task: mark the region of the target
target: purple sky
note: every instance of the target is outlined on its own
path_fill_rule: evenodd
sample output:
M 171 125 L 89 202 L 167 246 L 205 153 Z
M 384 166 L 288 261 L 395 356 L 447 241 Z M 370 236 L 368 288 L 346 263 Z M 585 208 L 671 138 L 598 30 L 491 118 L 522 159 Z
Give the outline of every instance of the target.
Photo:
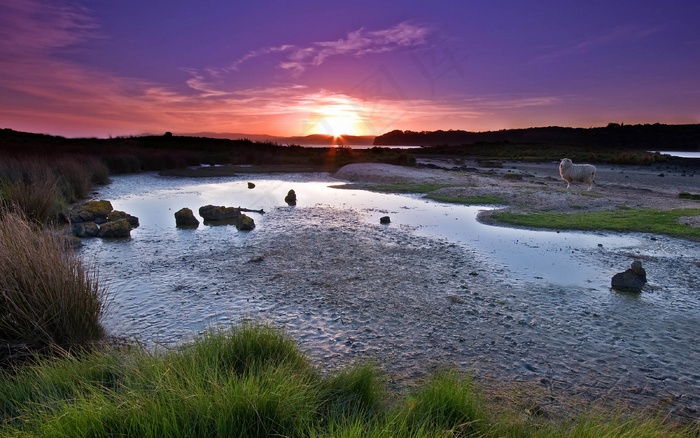
M 207 132 L 285 135 L 306 135 L 311 133 L 377 135 L 394 129 L 411 130 L 461 129 L 477 131 L 552 125 L 582 127 L 603 126 L 609 123 L 700 123 L 700 3 L 696 0 L 649 1 L 485 0 L 380 1 L 204 0 L 195 1 L 0 0 L 0 128 L 78 137 Z

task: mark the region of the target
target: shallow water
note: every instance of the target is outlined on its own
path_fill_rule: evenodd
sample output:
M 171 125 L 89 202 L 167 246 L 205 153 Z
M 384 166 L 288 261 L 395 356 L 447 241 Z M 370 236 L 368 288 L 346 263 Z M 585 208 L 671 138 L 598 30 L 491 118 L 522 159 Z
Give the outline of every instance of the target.
M 395 373 L 416 374 L 430 362 L 451 362 L 519 380 L 539 380 L 544 386 L 560 385 L 586 392 L 656 398 L 672 394 L 695 408 L 700 400 L 700 351 L 694 342 L 700 327 L 699 266 L 700 252 L 696 244 L 658 236 L 544 232 L 486 226 L 474 220 L 481 208 L 442 204 L 411 196 L 330 188 L 340 182 L 325 175 L 250 175 L 239 178 L 185 179 L 142 174 L 114 177 L 111 185 L 100 188 L 98 197 L 139 218 L 141 225 L 125 240 L 85 239 L 81 254 L 88 263 L 95 262 L 112 295 L 104 325 L 115 335 L 134 337 L 148 344 L 180 342 L 213 325 L 237 322 L 247 317 L 273 321 L 289 330 L 312 356 L 339 367 L 354 357 L 379 356 Z M 248 213 L 258 225 L 252 232 L 238 232 L 233 226 L 201 226 L 195 230 L 176 229 L 173 213 L 185 206 L 195 211 L 207 204 L 264 209 L 266 214 Z M 637 296 L 610 292 L 610 276 L 627 268 L 633 259 L 642 259 L 649 274 L 650 287 Z M 297 207 L 288 206 L 282 201 L 290 188 L 297 192 Z M 391 225 L 379 225 L 380 216 L 391 216 Z M 247 189 L 248 180 L 257 184 L 254 190 Z

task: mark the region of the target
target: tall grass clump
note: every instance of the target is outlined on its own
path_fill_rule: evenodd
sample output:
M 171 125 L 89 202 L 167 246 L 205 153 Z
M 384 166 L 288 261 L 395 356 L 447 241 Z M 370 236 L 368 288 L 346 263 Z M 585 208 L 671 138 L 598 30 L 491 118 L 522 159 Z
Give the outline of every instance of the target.
M 66 204 L 62 200 L 62 196 L 56 175 L 47 163 L 28 159 L 5 159 L 0 162 L 0 207 L 6 210 L 14 211 L 23 214 L 28 218 L 39 223 L 47 223 L 57 215 Z
M 28 218 L 39 223 L 46 224 L 57 219 L 70 203 L 86 198 L 94 184 L 109 184 L 109 170 L 105 162 L 96 157 L 87 155 L 69 155 L 50 160 L 39 157 L 5 158 L 0 160 L 0 205 L 6 209 L 22 213 Z
M 110 183 L 109 173 L 109 169 L 106 164 L 102 159 L 95 157 L 84 157 L 82 161 L 84 165 L 89 171 L 91 175 L 91 183 L 99 185 L 105 185 Z
M 446 370 L 436 374 L 430 382 L 408 399 L 406 423 L 409 429 L 424 429 L 428 426 L 431 430 L 448 431 L 450 435 L 465 436 L 473 436 L 478 432 L 487 428 L 487 418 L 485 409 L 471 378 L 460 377 L 456 371 Z
M 69 203 L 73 203 L 81 199 L 87 197 L 92 186 L 92 176 L 88 168 L 75 158 L 63 158 L 56 161 L 53 166 L 64 199 Z
M 0 341 L 9 347 L 10 352 L 15 348 L 32 351 L 40 351 L 54 347 L 67 349 L 101 339 L 104 333 L 100 321 L 105 305 L 105 291 L 100 286 L 95 272 L 84 267 L 78 257 L 68 249 L 65 238 L 51 231 L 42 229 L 18 213 L 5 211 L 0 216 Z

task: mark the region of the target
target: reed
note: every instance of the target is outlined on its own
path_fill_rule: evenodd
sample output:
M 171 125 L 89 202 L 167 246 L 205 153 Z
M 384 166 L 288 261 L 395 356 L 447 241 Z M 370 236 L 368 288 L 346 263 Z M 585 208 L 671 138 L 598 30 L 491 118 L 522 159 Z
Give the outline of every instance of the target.
M 55 348 L 70 349 L 77 346 L 82 346 L 101 339 L 104 332 L 99 320 L 105 308 L 106 292 L 99 285 L 96 272 L 85 267 L 74 253 L 68 249 L 66 238 L 50 230 L 41 228 L 16 212 L 6 211 L 1 214 L 0 230 L 0 339 L 12 356 L 13 350 L 37 352 Z

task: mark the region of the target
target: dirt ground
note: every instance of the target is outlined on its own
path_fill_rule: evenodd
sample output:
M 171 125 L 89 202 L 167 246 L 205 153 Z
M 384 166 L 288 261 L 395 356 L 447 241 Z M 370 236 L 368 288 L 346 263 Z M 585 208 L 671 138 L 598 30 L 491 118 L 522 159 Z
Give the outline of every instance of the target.
M 412 168 L 366 163 L 345 166 L 336 173 L 336 177 L 358 183 L 437 183 L 455 185 L 437 190 L 435 194 L 457 197 L 494 195 L 506 200 L 508 209 L 519 212 L 550 211 L 567 212 L 571 211 L 615 209 L 623 207 L 634 208 L 700 208 L 700 201 L 678 197 L 681 193 L 700 194 L 700 167 L 684 166 L 673 164 L 658 164 L 651 166 L 629 166 L 597 165 L 595 184 L 589 192 L 585 183 L 572 183 L 569 189 L 559 175 L 558 162 L 545 163 L 501 162 L 502 167 L 485 167 L 472 160 L 441 158 L 419 160 L 418 167 Z M 685 223 L 692 226 L 700 226 L 700 217 L 684 218 Z M 494 223 L 487 211 L 479 217 L 483 222 Z

